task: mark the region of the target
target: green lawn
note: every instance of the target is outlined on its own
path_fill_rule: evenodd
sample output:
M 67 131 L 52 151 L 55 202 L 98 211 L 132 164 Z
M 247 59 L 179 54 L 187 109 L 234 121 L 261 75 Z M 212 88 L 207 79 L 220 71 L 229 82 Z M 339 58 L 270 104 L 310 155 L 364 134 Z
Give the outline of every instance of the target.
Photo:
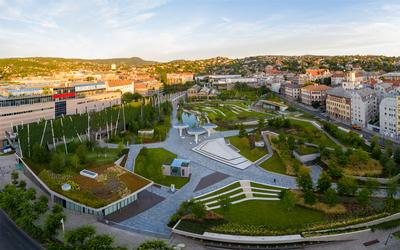
M 88 163 L 87 165 L 90 165 L 90 167 L 103 165 L 108 164 L 110 164 L 118 160 L 119 156 L 119 149 L 107 148 L 100 149 L 96 147 L 94 151 L 89 151 L 87 155 L 86 155 Z
M 176 156 L 176 155 L 162 148 L 143 148 L 138 155 L 135 162 L 135 173 L 136 173 L 153 181 L 156 183 L 167 186 L 174 184 L 176 188 L 180 188 L 188 182 L 189 178 L 170 176 L 164 176 L 162 173 L 162 164 L 171 162 Z
M 266 170 L 282 174 L 286 174 L 286 167 L 283 162 L 282 160 L 276 152 L 274 152 L 272 157 L 260 164 L 260 168 L 261 167 Z
M 319 151 L 319 149 L 315 147 L 303 145 L 301 145 L 296 147 L 296 150 L 300 155 L 304 155 L 318 153 Z
M 284 209 L 279 201 L 246 201 L 235 205 L 231 205 L 228 210 L 220 209 L 214 211 L 222 215 L 223 215 L 225 219 L 232 223 L 247 225 L 252 225 L 261 226 L 265 225 L 272 229 L 293 228 L 301 228 L 306 227 L 307 224 L 319 222 L 323 221 L 325 218 L 324 214 L 321 212 L 297 206 L 291 211 Z
M 240 154 L 251 161 L 255 161 L 257 160 L 266 154 L 267 154 L 267 152 L 264 148 L 260 148 L 256 147 L 252 149 L 250 149 L 250 147 L 249 142 L 247 137 L 243 137 L 241 138 L 238 136 L 231 136 L 233 137 L 228 137 L 229 140 L 232 145 L 240 150 Z
M 211 193 L 204 195 L 198 198 L 200 199 L 212 196 L 219 194 L 220 194 L 229 190 L 234 189 L 238 187 L 240 187 L 240 183 L 238 182 L 234 182 L 236 183 L 233 183 L 221 189 Z
M 266 118 L 274 115 L 271 113 L 255 112 L 256 111 L 247 110 L 250 102 L 229 101 L 210 101 L 206 102 L 187 104 L 186 108 L 206 113 L 211 122 L 215 123 L 219 125 L 219 130 L 226 128 L 231 128 L 235 123 L 247 121 L 260 119 L 258 118 L 262 117 Z

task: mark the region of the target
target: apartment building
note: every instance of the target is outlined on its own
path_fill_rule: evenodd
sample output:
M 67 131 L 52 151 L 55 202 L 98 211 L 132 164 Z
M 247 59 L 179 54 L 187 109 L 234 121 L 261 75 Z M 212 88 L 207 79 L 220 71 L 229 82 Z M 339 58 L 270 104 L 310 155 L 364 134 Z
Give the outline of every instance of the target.
M 378 101 L 378 105 L 379 105 L 383 98 L 394 89 L 392 84 L 388 83 L 378 83 L 374 85 L 374 90 L 377 96 Z
M 383 74 L 382 77 L 386 80 L 395 81 L 399 81 L 400 79 L 400 72 L 388 72 L 390 73 Z
M 285 84 L 284 86 L 284 90 L 283 92 L 286 97 L 292 100 L 296 100 L 296 101 L 300 99 L 301 93 L 301 87 L 300 85 L 292 84 Z
M 337 71 L 333 72 L 333 73 L 331 77 L 331 85 L 334 86 L 341 86 L 342 82 L 344 82 L 346 79 L 345 72 L 341 71 Z
M 399 96 L 391 95 L 387 95 L 389 96 L 384 97 L 381 102 L 379 106 L 379 118 L 380 132 L 382 135 L 394 138 L 398 138 L 400 133 L 400 127 L 398 123 L 400 116 L 400 101 Z
M 350 93 L 341 87 L 338 87 L 327 90 L 326 95 L 327 93 L 326 102 L 326 111 L 330 118 L 336 120 L 349 124 L 351 123 L 351 97 Z
M 376 120 L 378 113 L 378 103 L 377 96 L 374 90 L 370 88 L 364 88 L 362 89 L 355 90 L 351 92 L 351 123 L 362 127 L 366 127 L 369 122 Z
M 194 80 L 194 74 L 192 73 L 186 72 L 184 73 L 168 73 L 166 76 L 167 80 L 167 84 L 186 84 L 184 83 L 190 82 Z
M 316 84 L 312 85 L 309 85 L 302 88 L 301 89 L 301 102 L 307 105 L 312 105 L 314 101 L 320 103 L 320 105 L 324 106 L 326 101 L 326 94 L 327 90 L 331 89 L 331 87 L 325 85 L 321 85 Z

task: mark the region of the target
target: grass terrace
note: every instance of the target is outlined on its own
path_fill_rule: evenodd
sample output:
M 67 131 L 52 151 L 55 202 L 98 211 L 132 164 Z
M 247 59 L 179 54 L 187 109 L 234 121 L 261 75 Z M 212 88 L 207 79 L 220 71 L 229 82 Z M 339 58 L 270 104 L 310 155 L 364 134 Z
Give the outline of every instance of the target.
M 287 170 L 286 171 L 286 167 L 279 155 L 275 152 L 274 152 L 272 156 L 267 160 L 261 163 L 259 166 L 268 171 L 269 171 L 282 174 L 286 174 Z
M 319 149 L 315 147 L 309 146 L 302 144 L 303 145 L 299 145 L 295 148 L 296 152 L 300 154 L 301 155 L 305 155 L 318 153 L 319 151 Z
M 220 129 L 228 129 L 233 128 L 236 124 L 248 121 L 255 121 L 260 118 L 266 118 L 276 116 L 273 112 L 269 113 L 259 112 L 253 111 L 248 108 L 251 102 L 243 101 L 206 101 L 208 102 L 190 103 L 185 105 L 186 110 L 187 109 L 201 112 L 203 115 L 202 119 L 206 121 L 206 116 L 209 118 L 210 122 L 214 123 L 218 125 Z
M 252 148 L 250 147 L 250 143 L 248 138 L 246 137 L 233 136 L 231 137 L 227 137 L 227 138 L 232 145 L 240 150 L 240 154 L 245 157 L 249 160 L 251 161 L 255 161 L 267 154 L 267 151 L 263 148 L 256 147 Z
M 147 178 L 161 185 L 168 186 L 174 184 L 176 188 L 180 188 L 186 184 L 190 180 L 189 178 L 174 176 L 164 176 L 162 172 L 162 167 L 163 163 L 171 162 L 174 158 L 178 157 L 175 154 L 162 148 L 142 148 L 137 157 L 135 163 L 135 173 Z
M 317 194 L 316 201 L 313 205 L 304 203 L 302 193 L 298 191 L 291 191 L 294 198 L 292 205 L 288 207 L 287 202 L 281 199 L 281 188 L 258 183 L 250 182 L 252 196 L 238 192 L 238 183 L 231 184 L 221 189 L 196 198 L 196 200 L 183 203 L 176 214 L 170 220 L 176 222 L 181 219 L 180 223 L 175 227 L 179 230 L 200 234 L 210 232 L 226 234 L 259 236 L 274 235 L 307 234 L 307 235 L 318 234 L 319 230 L 331 230 L 335 233 L 336 228 L 357 224 L 381 218 L 390 214 L 385 210 L 383 198 L 371 198 L 370 203 L 367 207 L 358 203 L 356 197 L 338 196 L 338 203 L 334 206 L 329 206 L 324 203 L 325 199 L 321 194 Z M 199 219 L 192 210 L 199 202 L 203 203 L 208 210 L 203 218 Z M 248 181 L 241 181 L 242 190 L 248 190 Z M 279 200 L 267 200 L 278 196 Z M 392 213 L 397 212 L 398 204 L 396 209 Z M 244 196 L 248 199 L 241 200 Z M 393 222 L 388 223 L 391 227 Z

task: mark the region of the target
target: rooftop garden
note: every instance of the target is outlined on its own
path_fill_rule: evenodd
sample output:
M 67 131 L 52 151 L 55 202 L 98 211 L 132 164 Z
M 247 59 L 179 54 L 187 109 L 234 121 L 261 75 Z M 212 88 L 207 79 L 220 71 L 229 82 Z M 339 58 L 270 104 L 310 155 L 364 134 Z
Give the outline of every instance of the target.
M 151 182 L 139 176 L 129 172 L 120 167 L 115 166 L 114 162 L 118 159 L 126 154 L 127 150 L 122 147 L 116 149 L 96 147 L 93 143 L 89 142 L 81 143 L 78 141 L 73 141 L 67 144 L 67 154 L 63 145 L 57 147 L 55 151 L 49 151 L 37 144 L 33 145 L 32 156 L 24 159 L 28 165 L 45 184 L 54 191 L 59 193 L 73 200 L 94 208 L 99 208 L 122 198 L 144 187 Z M 99 175 L 94 179 L 80 175 L 80 171 L 84 169 L 91 170 Z M 63 191 L 61 187 L 64 184 L 69 184 L 71 189 L 67 191 Z
M 170 186 L 172 183 L 178 189 L 185 185 L 190 179 L 189 178 L 174 176 L 167 176 L 163 175 L 162 168 L 163 163 L 169 163 L 173 161 L 173 159 L 177 157 L 177 155 L 173 153 L 162 148 L 149 148 L 142 148 L 137 157 L 135 163 L 134 171 L 138 174 L 151 180 L 158 184 L 166 186 Z

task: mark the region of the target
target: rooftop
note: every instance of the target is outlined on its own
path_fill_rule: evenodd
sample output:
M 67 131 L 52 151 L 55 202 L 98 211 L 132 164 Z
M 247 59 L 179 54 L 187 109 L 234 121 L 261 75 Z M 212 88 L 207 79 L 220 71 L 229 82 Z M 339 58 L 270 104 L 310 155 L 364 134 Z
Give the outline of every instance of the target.
M 350 100 L 351 96 L 350 92 L 345 90 L 344 88 L 340 87 L 335 87 L 337 88 L 332 88 L 328 90 L 327 91 L 327 95 L 336 96 L 336 97 L 349 98 Z
M 179 167 L 179 168 L 183 166 L 185 167 L 189 165 L 190 161 L 190 160 L 175 158 L 171 164 L 171 167 Z
M 315 84 L 313 85 L 309 85 L 302 88 L 302 90 L 313 91 L 325 91 L 330 89 L 332 88 L 326 85 L 321 85 Z
M 133 83 L 133 80 L 129 80 L 130 79 L 126 80 L 112 80 L 107 82 L 108 86 L 111 87 L 116 87 L 129 85 Z

